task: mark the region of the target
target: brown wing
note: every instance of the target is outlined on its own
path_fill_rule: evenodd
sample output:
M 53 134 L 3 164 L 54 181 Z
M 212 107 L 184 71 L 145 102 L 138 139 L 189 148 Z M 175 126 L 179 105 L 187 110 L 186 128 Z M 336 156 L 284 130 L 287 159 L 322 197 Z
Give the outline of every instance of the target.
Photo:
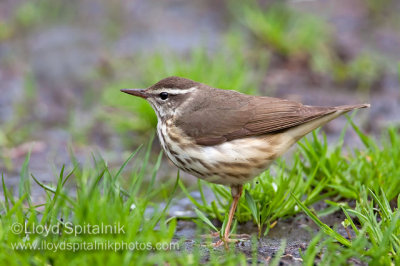
M 231 140 L 248 136 L 261 135 L 273 132 L 284 130 L 336 111 L 334 107 L 318 107 L 306 106 L 296 102 L 270 97 L 258 97 L 216 89 L 212 93 L 213 97 L 206 96 L 202 99 L 197 99 L 195 104 L 191 104 L 189 110 L 185 113 L 180 115 L 175 122 L 176 126 L 182 129 L 187 136 L 194 138 L 197 144 L 209 146 L 219 144 Z

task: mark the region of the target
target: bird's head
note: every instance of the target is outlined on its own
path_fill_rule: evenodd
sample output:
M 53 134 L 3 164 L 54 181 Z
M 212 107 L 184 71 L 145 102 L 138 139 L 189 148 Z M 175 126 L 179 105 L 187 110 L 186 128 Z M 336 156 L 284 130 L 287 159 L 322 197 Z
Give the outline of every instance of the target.
M 155 84 L 146 89 L 121 89 L 121 91 L 128 94 L 146 99 L 151 105 L 155 111 L 157 115 L 158 119 L 166 119 L 173 116 L 180 111 L 180 107 L 185 103 L 187 103 L 192 99 L 193 99 L 200 88 L 200 83 L 187 79 L 173 76 L 163 79 Z

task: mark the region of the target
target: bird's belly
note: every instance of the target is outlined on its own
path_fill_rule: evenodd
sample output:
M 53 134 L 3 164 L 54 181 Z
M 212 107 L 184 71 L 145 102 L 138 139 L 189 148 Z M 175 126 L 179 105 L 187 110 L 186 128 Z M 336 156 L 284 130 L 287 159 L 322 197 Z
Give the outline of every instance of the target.
M 228 185 L 237 184 L 242 184 L 248 182 L 265 170 L 272 162 L 276 157 L 276 151 L 271 147 L 274 147 L 273 139 L 269 136 L 252 137 L 234 140 L 213 146 L 199 146 L 181 139 L 177 141 L 177 136 L 174 137 L 170 129 L 167 135 L 167 129 L 161 126 L 158 131 L 161 144 L 165 152 L 169 158 L 176 166 L 184 171 L 209 182 Z

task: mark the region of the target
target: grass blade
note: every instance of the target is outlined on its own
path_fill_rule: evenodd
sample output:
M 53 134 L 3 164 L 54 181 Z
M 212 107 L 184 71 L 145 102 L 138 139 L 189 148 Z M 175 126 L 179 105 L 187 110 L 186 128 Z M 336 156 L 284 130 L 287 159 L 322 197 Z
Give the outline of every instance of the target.
M 6 211 L 8 212 L 9 210 L 9 205 L 8 194 L 8 190 L 5 184 L 4 177 L 4 173 L 2 173 L 2 184 L 4 196 L 5 202 Z
M 194 209 L 198 217 L 211 228 L 216 232 L 220 232 L 219 231 L 212 223 L 201 211 L 196 208 Z
M 337 241 L 346 246 L 349 247 L 351 246 L 351 242 L 349 241 L 341 235 L 336 232 L 329 227 L 329 226 L 325 224 L 315 215 L 299 200 L 291 192 L 291 195 L 297 203 L 302 210 L 322 229 L 327 235 L 334 237 Z

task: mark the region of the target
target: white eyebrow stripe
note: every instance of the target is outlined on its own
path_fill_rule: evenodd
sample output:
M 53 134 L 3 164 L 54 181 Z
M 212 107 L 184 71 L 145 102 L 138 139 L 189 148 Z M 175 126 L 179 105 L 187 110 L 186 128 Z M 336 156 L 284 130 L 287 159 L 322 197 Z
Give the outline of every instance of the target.
M 166 88 L 154 90 L 151 91 L 152 94 L 158 94 L 162 92 L 167 92 L 171 94 L 185 94 L 193 91 L 198 87 L 191 87 L 193 88 L 185 89 L 168 89 Z

